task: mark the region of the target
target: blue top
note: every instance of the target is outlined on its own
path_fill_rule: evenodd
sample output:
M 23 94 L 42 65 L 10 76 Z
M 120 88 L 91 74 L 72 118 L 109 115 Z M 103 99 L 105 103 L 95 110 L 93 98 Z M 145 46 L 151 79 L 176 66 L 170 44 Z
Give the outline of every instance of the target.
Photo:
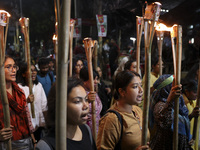
M 48 96 L 48 94 L 51 88 L 51 85 L 55 82 L 55 78 L 53 74 L 52 75 L 50 71 L 49 73 L 45 74 L 47 75 L 43 77 L 38 74 L 37 77 L 38 80 L 42 85 L 45 92 L 46 96 Z

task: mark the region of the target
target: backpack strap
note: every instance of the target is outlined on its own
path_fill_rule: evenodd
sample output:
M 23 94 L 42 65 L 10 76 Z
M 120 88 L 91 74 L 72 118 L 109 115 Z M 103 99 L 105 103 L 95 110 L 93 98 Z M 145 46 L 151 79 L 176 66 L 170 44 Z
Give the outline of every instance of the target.
M 121 126 L 121 134 L 118 142 L 115 146 L 115 149 L 113 150 L 121 150 L 121 143 L 123 132 L 123 122 L 122 117 L 119 112 L 118 112 L 114 110 L 111 109 L 107 111 L 107 113 L 110 112 L 116 114 L 118 119 L 119 119 Z
M 89 133 L 90 141 L 91 141 L 91 145 L 93 145 L 93 139 L 90 127 L 86 124 L 84 124 L 86 127 Z
M 55 138 L 51 137 L 43 137 L 42 140 L 45 141 L 50 148 L 51 150 L 55 150 Z

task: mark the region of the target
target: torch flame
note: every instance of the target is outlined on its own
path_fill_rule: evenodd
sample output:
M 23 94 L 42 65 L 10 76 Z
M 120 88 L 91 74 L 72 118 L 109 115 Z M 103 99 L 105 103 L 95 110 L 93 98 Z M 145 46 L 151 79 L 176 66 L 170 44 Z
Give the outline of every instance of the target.
M 165 24 L 161 23 L 160 23 L 156 26 L 156 30 L 159 31 L 171 31 L 173 29 L 171 27 L 167 27 Z
M 0 13 L 6 13 L 7 15 L 7 17 L 11 17 L 11 16 L 8 12 L 4 10 L 0 10 Z
M 57 40 L 57 36 L 54 34 L 52 39 L 55 41 Z

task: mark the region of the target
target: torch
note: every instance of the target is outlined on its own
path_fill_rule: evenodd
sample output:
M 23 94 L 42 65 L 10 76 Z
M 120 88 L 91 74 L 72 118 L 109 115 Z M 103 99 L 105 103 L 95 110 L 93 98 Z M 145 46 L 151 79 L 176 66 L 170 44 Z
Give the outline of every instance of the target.
M 159 74 L 161 77 L 162 73 L 162 47 L 164 36 L 164 28 L 167 27 L 163 24 L 159 23 L 156 27 L 157 38 L 158 48 L 159 53 L 158 51 L 159 56 L 158 54 L 159 58 Z
M 96 40 L 93 41 L 94 45 L 94 60 L 93 58 L 94 62 L 93 60 L 94 64 L 94 68 L 96 69 L 98 65 L 97 66 L 98 58 L 98 41 Z
M 73 47 L 73 33 L 75 24 L 75 20 L 71 19 L 70 22 L 70 27 L 69 42 L 69 60 L 70 58 L 69 67 L 69 75 L 71 78 L 72 74 L 72 61 L 73 55 L 72 51 Z
M 179 85 L 180 84 L 181 74 L 181 65 L 182 49 L 182 26 L 178 25 L 179 26 L 175 26 L 177 32 L 176 35 L 177 35 L 176 42 L 177 43 L 176 46 L 176 72 L 175 81 L 175 85 Z M 173 150 L 178 150 L 178 122 L 179 106 L 179 99 L 178 97 L 175 101 L 174 116 L 174 125 L 173 129 L 174 127 L 173 138 Z
M 199 71 L 198 76 L 198 82 L 197 97 L 197 101 L 196 106 L 199 106 L 200 108 L 200 58 L 199 60 L 199 68 L 198 73 Z M 195 116 L 194 123 L 193 131 L 193 135 L 192 139 L 195 140 L 197 139 L 195 138 L 199 136 L 196 135 L 198 134 L 197 130 L 198 131 L 197 129 L 198 125 L 198 119 L 199 117 L 196 118 Z
M 92 60 L 92 54 L 94 49 L 92 48 L 94 45 L 94 44 L 91 38 L 84 38 L 83 42 L 85 47 L 86 57 L 87 57 L 88 69 L 89 78 L 90 86 L 90 91 L 94 91 L 94 86 L 93 75 Z M 93 136 L 96 142 L 96 116 L 95 105 L 95 101 L 90 102 L 93 104 L 91 104 L 92 106 L 92 121 L 93 129 L 92 127 Z
M 175 42 L 174 41 L 177 36 L 177 25 L 175 25 L 177 24 L 173 25 L 170 33 L 171 37 L 172 49 L 173 60 L 174 70 L 174 75 L 176 78 L 176 61 L 175 48 Z
M 3 108 L 4 122 L 5 128 L 9 128 L 10 126 L 10 113 L 8 100 L 7 95 L 6 86 L 5 75 L 4 66 L 5 56 L 6 44 L 7 36 L 8 26 L 10 14 L 7 12 L 3 10 L 0 10 L 0 50 L 0 61 L 1 65 L 0 72 L 0 89 L 1 97 Z M 11 150 L 12 148 L 11 143 L 11 139 L 10 139 L 6 141 L 5 142 L 6 149 Z M 4 28 L 5 26 L 5 30 L 4 32 Z
M 25 45 L 26 57 L 25 55 L 27 62 L 27 67 L 28 79 L 29 93 L 32 94 L 33 94 L 32 87 L 33 87 L 32 82 L 31 64 L 30 48 L 29 39 L 29 18 L 22 17 L 24 18 L 20 18 L 19 20 L 21 27 L 23 33 L 25 38 Z M 35 117 L 34 102 L 31 102 L 31 110 L 32 118 L 36 118 Z
M 154 27 L 156 23 L 158 20 L 160 14 L 161 4 L 157 2 L 156 2 L 149 5 L 147 6 L 145 10 L 144 21 L 145 21 L 144 25 L 144 29 L 145 47 L 145 82 L 144 97 L 143 112 L 142 135 L 142 145 L 146 145 L 147 143 L 148 119 L 150 96 L 150 77 L 151 59 L 151 49 L 154 33 Z M 149 25 L 149 21 L 151 21 L 150 28 Z
M 136 20 L 136 26 L 137 40 L 137 45 L 136 54 L 136 58 L 137 60 L 136 59 L 137 63 L 137 73 L 140 73 L 140 47 L 142 34 L 144 26 L 144 18 L 143 17 L 135 16 L 137 17 Z

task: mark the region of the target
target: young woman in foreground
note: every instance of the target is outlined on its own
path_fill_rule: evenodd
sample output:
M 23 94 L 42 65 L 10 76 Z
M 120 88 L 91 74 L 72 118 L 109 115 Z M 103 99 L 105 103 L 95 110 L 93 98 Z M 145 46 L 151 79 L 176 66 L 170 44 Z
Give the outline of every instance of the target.
M 68 85 L 67 92 L 67 101 L 66 105 L 67 109 L 67 136 L 66 140 L 67 144 L 67 150 L 96 150 L 96 147 L 89 127 L 85 124 L 88 118 L 89 108 L 88 97 L 93 100 L 94 100 L 95 96 L 96 95 L 87 95 L 85 89 L 83 88 L 83 84 L 81 80 L 76 78 L 70 78 L 69 77 L 67 87 Z M 56 93 L 56 88 L 55 83 L 52 87 L 48 96 L 48 101 L 47 122 L 47 126 L 49 130 L 49 135 L 44 138 L 38 142 L 36 149 L 43 150 L 49 150 L 56 149 L 55 141 L 55 115 Z
M 112 150 L 117 148 L 116 145 L 120 142 L 120 149 L 125 150 L 135 150 L 135 149 L 139 150 L 148 149 L 149 145 L 141 146 L 142 126 L 142 111 L 137 105 L 141 103 L 143 94 L 143 90 L 141 86 L 141 81 L 140 76 L 136 72 L 128 71 L 123 71 L 119 73 L 118 73 L 115 79 L 115 90 L 116 88 L 115 98 L 117 101 L 110 109 L 117 111 L 121 116 L 123 121 L 123 133 L 121 133 L 121 124 L 116 114 L 112 113 L 108 113 L 104 116 L 101 118 L 100 122 L 98 135 L 97 140 L 97 149 L 100 150 L 112 149 Z M 120 140 L 120 136 L 122 136 L 122 139 Z

